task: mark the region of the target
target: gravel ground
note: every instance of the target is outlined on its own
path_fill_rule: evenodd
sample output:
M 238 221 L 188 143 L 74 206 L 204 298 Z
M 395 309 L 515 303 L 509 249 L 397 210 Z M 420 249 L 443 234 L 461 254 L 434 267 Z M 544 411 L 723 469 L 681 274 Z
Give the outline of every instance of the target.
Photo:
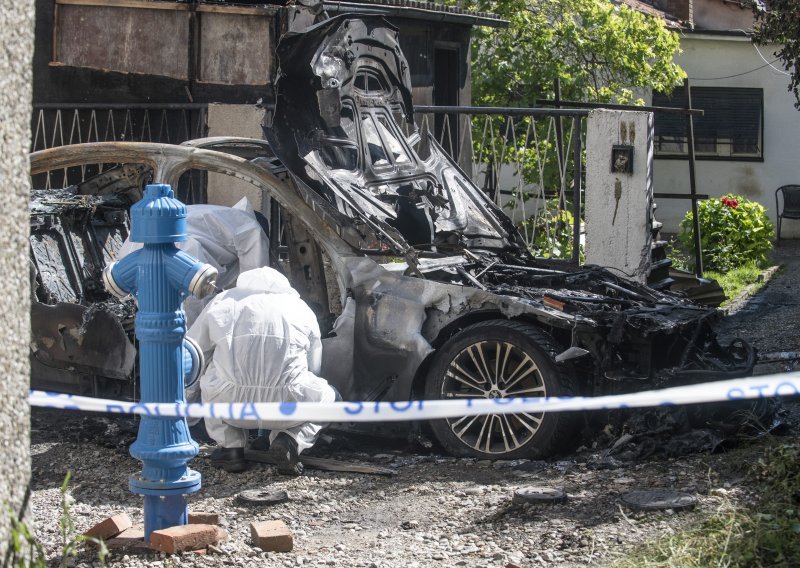
M 490 462 L 451 458 L 396 442 L 332 433 L 332 444 L 317 443 L 316 455 L 386 467 L 397 473 L 392 477 L 307 470 L 300 479 L 278 476 L 270 465 L 254 464 L 243 474 L 230 474 L 211 468 L 206 447 L 191 465 L 203 474 L 203 489 L 189 498 L 189 510 L 218 512 L 230 538 L 213 555 L 164 555 L 113 551 L 107 561 L 112 566 L 361 566 L 365 567 L 603 565 L 645 542 L 696 523 L 726 504 L 744 504 L 752 500 L 745 478 L 748 465 L 756 461 L 765 441 L 757 440 L 716 453 L 675 457 L 653 456 L 644 461 L 614 459 L 586 446 L 570 457 L 548 462 Z M 136 436 L 136 423 L 130 418 L 41 409 L 32 410 L 32 474 L 31 521 L 52 565 L 60 564 L 62 541 L 58 521 L 62 505 L 60 488 L 68 470 L 72 472 L 67 498 L 78 533 L 116 512 L 126 512 L 136 524 L 142 522 L 142 500 L 127 490 L 127 476 L 140 470 L 140 464 L 127 454 L 127 446 Z M 764 290 L 723 323 L 722 335 L 744 337 L 765 351 L 800 349 L 794 330 L 800 326 L 800 312 L 791 285 L 800 275 L 800 248 L 794 245 L 777 250 L 786 266 Z M 619 507 L 618 498 L 628 490 L 664 487 L 689 492 L 697 498 L 697 508 L 688 512 L 631 513 Z M 283 519 L 293 532 L 295 545 L 292 553 L 265 553 L 251 546 L 249 524 L 254 520 Z M 555 505 L 512 505 L 514 490 L 531 485 L 561 488 L 569 494 L 568 502 Z M 245 489 L 285 489 L 291 497 L 287 503 L 263 507 L 242 506 L 234 497 Z M 68 566 L 97 565 L 93 551 L 82 551 Z

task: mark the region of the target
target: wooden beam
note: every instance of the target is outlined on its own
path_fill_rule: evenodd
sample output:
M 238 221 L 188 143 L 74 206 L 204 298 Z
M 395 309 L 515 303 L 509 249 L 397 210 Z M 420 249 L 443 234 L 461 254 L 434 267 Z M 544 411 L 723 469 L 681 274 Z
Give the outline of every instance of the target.
M 279 10 L 277 7 L 259 6 L 243 6 L 227 5 L 205 4 L 197 4 L 196 12 L 209 13 L 216 13 L 265 16 L 270 17 L 274 16 Z
M 136 0 L 56 0 L 56 5 L 68 5 L 91 6 L 103 7 L 126 8 L 154 10 L 190 11 L 190 5 L 171 2 Z

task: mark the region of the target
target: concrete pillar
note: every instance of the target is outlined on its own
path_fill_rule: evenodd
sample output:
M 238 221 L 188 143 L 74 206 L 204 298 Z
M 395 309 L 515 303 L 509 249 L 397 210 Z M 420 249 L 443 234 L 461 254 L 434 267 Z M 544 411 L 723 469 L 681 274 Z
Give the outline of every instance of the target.
M 211 104 L 208 108 L 207 120 L 209 137 L 228 136 L 263 139 L 261 127 L 264 111 L 252 105 Z M 208 178 L 208 203 L 219 205 L 231 206 L 237 203 L 241 198 L 246 196 L 255 210 L 264 213 L 269 219 L 268 210 L 268 205 L 262 197 L 261 192 L 251 184 L 228 175 L 209 173 Z
M 586 171 L 585 216 L 586 230 L 585 263 L 611 267 L 616 274 L 644 283 L 650 270 L 653 214 L 653 114 L 649 112 L 631 111 L 593 110 L 588 117 L 586 144 Z M 626 160 L 630 147 L 632 147 L 632 169 Z
M 0 384 L 0 444 L 3 454 L 0 465 L 0 559 L 6 566 L 10 533 L 10 510 L 17 514 L 21 511 L 30 476 L 30 425 L 27 398 L 29 383 L 30 294 L 28 245 L 29 225 L 28 204 L 30 191 L 27 156 L 29 151 L 32 90 L 32 66 L 34 19 L 34 0 L 21 0 L 14 2 L 4 2 L 0 15 L 0 105 L 3 110 L 3 118 L 0 122 L 0 136 L 3 158 L 0 162 L 0 186 L 4 192 L 0 204 L 0 313 L 0 369 L 2 373 Z

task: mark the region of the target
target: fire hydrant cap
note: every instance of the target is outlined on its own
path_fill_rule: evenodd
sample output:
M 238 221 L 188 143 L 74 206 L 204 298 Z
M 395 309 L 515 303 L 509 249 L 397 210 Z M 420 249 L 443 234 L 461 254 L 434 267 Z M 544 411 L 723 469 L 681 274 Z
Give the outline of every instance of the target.
M 150 243 L 168 243 L 182 241 L 187 239 L 186 208 L 182 202 L 174 198 L 174 192 L 168 184 L 150 184 L 145 187 L 144 195 L 142 199 L 131 207 L 132 228 L 131 240 L 135 242 Z

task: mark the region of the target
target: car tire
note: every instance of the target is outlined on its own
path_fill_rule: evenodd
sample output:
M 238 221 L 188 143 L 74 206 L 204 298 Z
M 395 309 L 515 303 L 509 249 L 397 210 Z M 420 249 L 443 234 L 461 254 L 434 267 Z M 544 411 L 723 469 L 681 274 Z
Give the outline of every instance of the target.
M 450 338 L 436 354 L 428 374 L 425 386 L 425 399 L 489 398 L 570 396 L 575 393 L 570 374 L 559 369 L 554 359 L 559 350 L 554 340 L 542 330 L 530 324 L 506 320 L 492 320 L 468 326 Z M 474 417 L 432 420 L 430 424 L 434 435 L 441 445 L 451 454 L 486 459 L 542 458 L 573 447 L 577 436 L 578 417 L 572 412 L 543 413 L 497 414 Z

